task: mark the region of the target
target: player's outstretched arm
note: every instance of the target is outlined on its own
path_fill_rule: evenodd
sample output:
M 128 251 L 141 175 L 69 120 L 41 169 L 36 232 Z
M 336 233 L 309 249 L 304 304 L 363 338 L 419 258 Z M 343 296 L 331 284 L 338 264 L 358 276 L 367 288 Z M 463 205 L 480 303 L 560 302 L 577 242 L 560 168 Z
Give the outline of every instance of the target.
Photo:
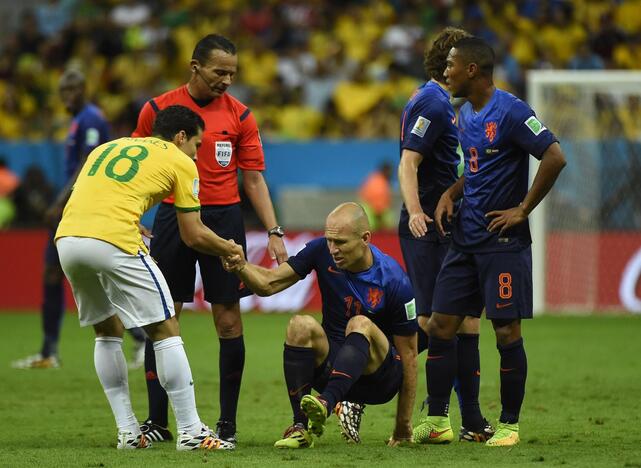
M 269 230 L 278 225 L 267 185 L 261 172 L 254 170 L 243 170 L 243 185 L 246 193 L 250 201 L 266 230 Z M 268 251 L 271 258 L 276 260 L 280 264 L 287 260 L 288 256 L 282 237 L 271 235 L 268 240 Z
M 417 238 L 424 236 L 427 232 L 427 224 L 432 223 L 432 219 L 428 215 L 424 213 L 420 203 L 418 192 L 418 181 L 417 176 L 418 166 L 422 163 L 423 157 L 420 153 L 407 149 L 403 149 L 398 169 L 398 174 L 401 193 L 404 203 L 409 215 L 409 219 L 408 226 L 413 236 Z
M 492 232 L 498 230 L 500 236 L 506 230 L 513 226 L 525 221 L 529 215 L 548 193 L 566 164 L 565 158 L 559 144 L 555 142 L 543 153 L 540 164 L 532 185 L 526 196 L 519 206 L 511 208 L 507 210 L 499 210 L 488 212 L 485 217 L 493 218 L 488 226 L 488 231 Z
M 234 258 L 229 257 L 223 258 L 223 265 L 226 270 L 235 273 L 249 289 L 259 296 L 270 296 L 291 286 L 301 279 L 295 272 L 289 264 L 285 262 L 272 269 L 265 268 L 248 262 L 242 257 L 235 256 Z
M 465 179 L 465 176 L 461 176 L 457 181 L 444 192 L 440 198 L 435 211 L 434 216 L 437 229 L 441 236 L 445 236 L 445 230 L 443 226 L 443 218 L 446 216 L 448 223 L 451 223 L 454 212 L 454 205 L 463 195 L 463 191 Z
M 238 255 L 243 258 L 243 252 L 242 247 L 238 245 L 232 240 L 226 240 L 217 235 L 202 223 L 199 211 L 194 211 L 184 212 L 177 210 L 177 219 L 181 238 L 185 243 L 189 247 L 209 255 L 222 256 L 233 256 Z
M 389 446 L 396 446 L 403 442 L 412 442 L 412 423 L 411 425 L 412 411 L 414 406 L 416 393 L 417 367 L 417 336 L 415 332 L 413 335 L 407 336 L 393 335 L 394 344 L 401 358 L 403 369 L 403 380 L 398 399 L 396 421 L 395 429 L 392 436 L 388 442 Z

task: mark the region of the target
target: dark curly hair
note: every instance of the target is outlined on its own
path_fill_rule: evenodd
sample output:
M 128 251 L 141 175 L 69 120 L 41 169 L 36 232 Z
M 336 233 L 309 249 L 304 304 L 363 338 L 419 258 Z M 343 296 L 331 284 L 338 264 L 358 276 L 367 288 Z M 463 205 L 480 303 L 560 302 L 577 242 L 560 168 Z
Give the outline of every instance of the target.
M 456 42 L 471 35 L 464 30 L 452 27 L 447 27 L 440 33 L 437 36 L 429 47 L 425 49 L 424 59 L 424 63 L 427 79 L 433 79 L 437 81 L 443 81 L 443 76 L 446 66 L 446 60 L 450 50 Z

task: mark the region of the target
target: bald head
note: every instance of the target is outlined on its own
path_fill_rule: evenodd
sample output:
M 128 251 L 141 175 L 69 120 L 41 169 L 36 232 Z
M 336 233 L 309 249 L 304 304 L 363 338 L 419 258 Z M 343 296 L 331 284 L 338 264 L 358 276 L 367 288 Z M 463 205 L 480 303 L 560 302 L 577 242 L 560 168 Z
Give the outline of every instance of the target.
M 328 215 L 326 224 L 329 225 L 335 226 L 341 230 L 347 230 L 348 227 L 351 232 L 360 236 L 365 232 L 370 230 L 370 225 L 366 214 L 362 206 L 354 202 L 348 202 L 339 205 Z

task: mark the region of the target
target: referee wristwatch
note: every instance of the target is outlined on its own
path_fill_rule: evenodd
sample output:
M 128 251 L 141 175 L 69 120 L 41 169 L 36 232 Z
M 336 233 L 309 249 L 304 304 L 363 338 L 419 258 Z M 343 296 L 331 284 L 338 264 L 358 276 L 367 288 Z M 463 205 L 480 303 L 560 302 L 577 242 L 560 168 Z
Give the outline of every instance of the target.
M 277 226 L 274 227 L 267 232 L 269 238 L 270 237 L 273 235 L 275 235 L 281 238 L 284 237 L 285 233 L 283 228 L 282 227 L 277 225 Z

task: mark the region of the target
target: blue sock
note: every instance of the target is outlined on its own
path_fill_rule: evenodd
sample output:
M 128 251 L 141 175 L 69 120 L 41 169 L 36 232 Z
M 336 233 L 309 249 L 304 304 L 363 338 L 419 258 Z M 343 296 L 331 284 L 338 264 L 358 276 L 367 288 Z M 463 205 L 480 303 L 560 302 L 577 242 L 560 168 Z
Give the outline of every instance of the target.
M 459 399 L 459 403 L 462 420 L 462 426 L 469 430 L 476 431 L 480 431 L 485 424 L 480 410 L 479 401 L 480 375 L 479 334 L 458 334 L 458 348 L 457 346 L 458 360 L 457 383 L 455 386 Z
M 64 291 L 62 281 L 54 283 L 49 283 L 45 282 L 43 286 L 44 298 L 42 308 L 42 319 L 44 335 L 44 341 L 41 351 L 42 357 L 47 357 L 58 354 L 58 345 L 64 310 Z
M 428 393 L 428 416 L 448 416 L 450 396 L 457 371 L 457 338 L 446 340 L 430 337 L 426 366 Z
M 306 427 L 308 422 L 307 418 L 300 408 L 300 401 L 304 395 L 309 394 L 311 391 L 314 378 L 315 364 L 315 358 L 313 349 L 311 348 L 292 346 L 285 344 L 284 347 L 283 358 L 284 374 L 293 415 L 293 420 L 294 424 L 300 423 Z
M 158 379 L 156 364 L 155 353 L 152 340 L 147 339 L 146 341 L 144 366 L 148 396 L 149 413 L 149 417 L 154 423 L 164 427 L 168 426 L 168 397 L 164 389 L 161 385 Z
M 518 422 L 521 407 L 525 393 L 525 386 L 527 375 L 527 359 L 523 344 L 523 339 L 519 338 L 518 340 L 505 346 L 497 346 L 500 353 L 500 368 L 501 398 L 502 410 L 500 418 L 500 422 L 513 424 Z
M 319 397 L 327 401 L 328 407 L 328 414 L 332 411 L 336 403 L 343 400 L 354 383 L 360 378 L 366 367 L 369 357 L 369 351 L 370 343 L 362 333 L 352 332 L 346 338 L 344 343 L 338 351 L 327 385 Z

